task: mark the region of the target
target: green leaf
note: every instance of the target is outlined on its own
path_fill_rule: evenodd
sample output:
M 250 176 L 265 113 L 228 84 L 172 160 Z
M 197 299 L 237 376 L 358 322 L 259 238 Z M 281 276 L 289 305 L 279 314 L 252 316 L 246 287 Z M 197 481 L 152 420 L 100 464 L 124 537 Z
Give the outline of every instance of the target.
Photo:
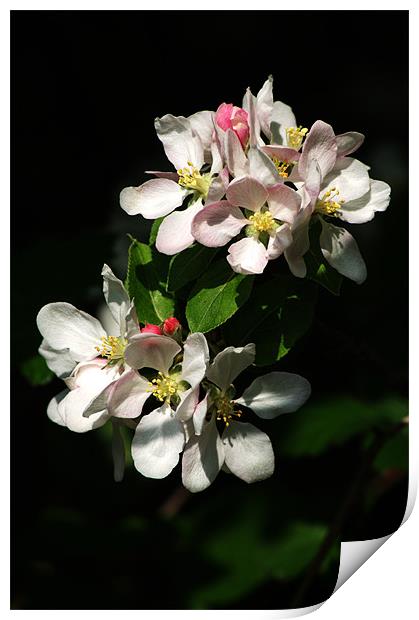
M 152 225 L 149 237 L 149 245 L 154 245 L 156 240 L 159 228 L 161 224 L 164 219 L 164 217 L 160 217 L 155 220 L 154 221 Z
M 21 364 L 21 372 L 32 386 L 46 385 L 55 377 L 54 373 L 48 368 L 44 359 L 41 355 L 38 354 L 27 360 Z
M 304 256 L 304 260 L 307 268 L 307 277 L 312 280 L 318 283 L 334 295 L 339 296 L 343 278 L 324 258 L 320 247 L 319 238 L 321 230 L 321 223 L 317 222 L 310 227 L 309 235 L 310 239 L 310 247 L 308 251 Z
M 254 277 L 235 273 L 224 258 L 211 265 L 211 266 L 198 281 L 191 293 L 186 309 L 186 315 L 190 331 L 206 333 L 227 321 L 249 297 L 253 284 Z
M 256 285 L 250 300 L 233 318 L 223 329 L 224 336 L 228 344 L 235 346 L 242 346 L 253 341 L 256 345 L 256 364 L 261 365 L 272 364 L 286 355 L 296 342 L 308 329 L 312 322 L 317 295 L 316 286 L 304 280 L 298 280 L 289 276 L 278 276 L 260 285 Z
M 323 452 L 331 446 L 339 445 L 360 434 L 364 434 L 370 430 L 385 428 L 402 420 L 407 414 L 407 404 L 404 399 L 396 398 L 388 398 L 376 403 L 366 403 L 350 397 L 339 397 L 339 398 L 311 404 L 310 402 L 292 415 L 279 421 L 278 429 L 281 439 L 281 451 L 283 455 L 295 458 L 310 455 L 317 455 Z
M 217 248 L 209 248 L 198 244 L 196 244 L 173 257 L 170 263 L 167 288 L 170 291 L 175 291 L 181 288 L 186 284 L 193 280 L 197 279 L 210 264 L 218 250 Z
M 396 435 L 388 440 L 382 448 L 375 459 L 373 464 L 376 469 L 381 472 L 391 469 L 400 470 L 404 472 L 408 471 L 409 461 L 409 448 L 408 429 L 407 426 Z
M 166 286 L 169 258 L 157 252 L 154 248 L 139 242 L 133 238 L 128 255 L 128 268 L 126 284 L 130 297 L 135 299 L 135 305 L 139 321 L 146 323 L 152 323 L 157 324 L 174 315 L 174 298 L 166 292 Z

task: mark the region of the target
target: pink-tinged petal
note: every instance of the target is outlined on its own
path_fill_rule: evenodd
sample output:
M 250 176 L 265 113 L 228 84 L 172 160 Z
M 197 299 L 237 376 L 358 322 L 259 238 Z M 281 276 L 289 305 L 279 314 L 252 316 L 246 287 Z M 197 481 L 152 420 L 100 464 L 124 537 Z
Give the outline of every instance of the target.
M 271 143 L 287 146 L 287 136 L 286 129 L 297 126 L 296 118 L 292 111 L 291 107 L 277 100 L 273 105 L 271 116 L 270 128 L 272 135 Z
M 309 229 L 309 223 L 312 211 L 310 207 L 306 206 L 299 213 L 294 223 L 292 231 L 293 241 L 291 245 L 286 249 L 284 254 L 292 274 L 297 277 L 304 278 L 306 275 L 306 266 L 303 257 L 309 248 L 309 237 L 308 233 Z
M 259 211 L 268 199 L 268 193 L 264 186 L 257 180 L 248 176 L 232 181 L 227 190 L 227 198 L 230 203 L 253 211 Z
M 176 117 L 169 114 L 155 120 L 155 126 L 157 134 L 163 144 L 166 155 L 177 170 L 188 165 L 189 160 L 196 168 L 200 169 L 204 162 L 204 149 L 199 136 L 195 133 L 189 120 L 183 117 Z
M 357 243 L 350 233 L 345 229 L 341 227 L 337 227 L 322 220 L 322 231 L 320 237 L 320 245 L 325 258 L 338 272 L 354 281 L 358 284 L 362 284 L 365 280 L 367 276 L 367 271 L 365 263 L 360 253 Z
M 235 272 L 243 274 L 257 274 L 262 273 L 269 259 L 267 250 L 261 242 L 252 237 L 247 237 L 229 246 L 227 260 Z
M 134 368 L 140 369 L 145 367 L 154 369 L 160 371 L 164 374 L 167 374 L 175 356 L 182 350 L 173 338 L 146 333 L 137 335 L 132 338 L 125 351 L 125 359 L 128 365 Z
M 226 131 L 232 127 L 231 119 L 234 107 L 232 103 L 222 103 L 218 108 L 215 114 L 215 123 L 224 131 Z
M 213 139 L 211 145 L 211 161 L 212 161 L 210 170 L 210 174 L 213 175 L 219 173 L 222 169 L 224 164 L 223 161 L 223 151 L 222 146 L 220 140 L 216 131 L 214 129 L 213 135 Z
M 337 153 L 337 146 L 335 134 L 331 126 L 318 119 L 313 125 L 310 130 L 304 143 L 298 167 L 299 171 L 303 178 L 306 178 L 312 161 L 317 160 L 322 177 L 323 178 L 331 171 L 336 161 Z
M 336 136 L 337 148 L 337 153 L 338 157 L 343 157 L 348 155 L 354 152 L 361 146 L 365 139 L 365 137 L 363 134 L 356 132 L 345 132 L 347 133 L 340 134 Z
M 233 130 L 229 129 L 225 134 L 224 139 L 224 145 L 225 157 L 228 169 L 233 177 L 237 177 L 244 176 L 248 169 L 248 163 L 239 139 Z
M 256 109 L 259 122 L 261 129 L 269 140 L 271 136 L 270 124 L 273 106 L 273 95 L 272 88 L 273 80 L 272 76 L 269 76 L 258 93 L 256 99 Z
M 150 174 L 155 176 L 159 178 L 165 178 L 173 181 L 177 183 L 179 178 L 179 175 L 175 172 L 155 171 L 148 171 L 147 169 L 146 174 Z
M 194 240 L 191 228 L 193 219 L 203 208 L 202 202 L 199 200 L 182 211 L 175 211 L 164 219 L 159 228 L 156 240 L 156 247 L 159 252 L 168 255 L 173 255 L 184 250 L 193 244 Z
M 135 370 L 130 370 L 122 376 L 112 387 L 108 404 L 108 410 L 111 415 L 120 418 L 136 418 L 142 413 L 142 409 L 144 404 L 151 394 L 149 382 L 141 376 Z
M 256 147 L 251 147 L 248 152 L 249 171 L 248 174 L 252 177 L 257 179 L 266 187 L 275 184 L 284 180 L 284 179 L 280 177 L 276 168 L 269 156 Z
M 278 228 L 275 235 L 270 238 L 268 244 L 268 249 L 267 249 L 269 260 L 275 259 L 279 257 L 292 243 L 293 239 L 292 235 L 291 230 L 288 224 L 284 224 Z
M 322 180 L 320 168 L 316 160 L 312 160 L 309 165 L 306 177 L 306 181 L 304 186 L 304 190 L 309 199 L 310 207 L 314 207 L 320 192 L 321 182 Z
M 271 145 L 267 145 L 262 147 L 261 146 L 261 150 L 270 157 L 276 157 L 279 161 L 284 162 L 296 162 L 300 159 L 301 153 L 293 148 L 280 146 Z
M 220 201 L 224 196 L 228 187 L 229 183 L 229 178 L 228 169 L 224 168 L 212 181 L 208 191 L 208 193 L 205 203 L 209 204 Z
M 246 224 L 247 220 L 242 213 L 239 208 L 232 205 L 227 201 L 222 201 L 208 205 L 196 215 L 192 223 L 192 236 L 200 243 L 208 247 L 219 247 L 224 245 L 237 235 Z
M 235 108 L 235 112 L 232 119 L 232 128 L 238 137 L 243 147 L 246 146 L 249 139 L 249 134 L 250 130 L 248 122 L 248 115 L 246 111 L 240 108 Z
M 248 87 L 246 91 L 243 101 L 243 107 L 248 114 L 249 132 L 249 144 L 251 147 L 256 145 L 261 141 L 260 134 L 260 124 L 256 112 L 256 99 Z
M 149 180 L 138 187 L 128 187 L 123 189 L 120 194 L 120 207 L 130 215 L 135 215 L 139 214 L 148 219 L 155 219 L 166 215 L 181 205 L 188 192 L 184 189 L 176 182 L 163 178 Z
M 301 207 L 301 196 L 293 189 L 283 184 L 278 184 L 268 188 L 268 199 L 269 211 L 272 213 L 273 217 L 289 224 L 293 223 Z

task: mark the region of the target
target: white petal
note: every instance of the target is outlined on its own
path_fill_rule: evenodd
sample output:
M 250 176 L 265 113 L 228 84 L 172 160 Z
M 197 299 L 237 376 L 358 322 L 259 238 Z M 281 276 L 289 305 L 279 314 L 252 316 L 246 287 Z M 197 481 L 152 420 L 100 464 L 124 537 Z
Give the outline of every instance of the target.
M 238 477 L 248 483 L 251 483 L 263 480 L 271 476 L 274 470 L 275 460 L 271 442 L 268 436 L 251 424 L 238 422 L 234 422 L 225 429 L 222 437 L 225 453 L 225 462 L 230 471 Z
M 50 419 L 54 422 L 62 426 L 66 426 L 64 417 L 63 412 L 59 410 L 59 403 L 66 397 L 69 392 L 69 389 L 65 389 L 52 398 L 48 405 L 47 410 L 47 414 Z
M 257 95 L 257 100 L 256 107 L 258 119 L 262 130 L 268 139 L 271 137 L 270 125 L 273 107 L 273 101 L 272 84 L 273 80 L 271 75 L 265 82 Z
M 270 127 L 272 135 L 271 143 L 287 146 L 287 138 L 286 129 L 297 126 L 295 115 L 294 115 L 290 106 L 279 101 L 275 101 L 273 105 L 271 116 L 271 122 Z
M 187 118 L 193 131 L 198 135 L 200 139 L 205 152 L 210 151 L 212 143 L 212 137 L 214 130 L 214 112 L 205 110 L 195 113 Z
M 190 161 L 196 168 L 200 169 L 204 162 L 204 152 L 201 140 L 198 135 L 194 132 L 190 121 L 183 117 L 177 117 L 169 114 L 155 120 L 155 127 L 159 138 L 163 144 L 166 155 L 177 170 L 187 166 Z
M 282 255 L 287 248 L 292 244 L 293 239 L 290 226 L 288 224 L 284 224 L 278 228 L 275 234 L 269 240 L 267 249 L 269 260 L 275 259 Z
M 113 416 L 121 418 L 136 418 L 141 414 L 143 406 L 146 401 L 151 394 L 149 382 L 140 375 L 135 370 L 130 370 L 123 375 L 112 387 L 108 407 L 109 413 Z
M 210 204 L 215 202 L 219 202 L 225 195 L 227 188 L 229 184 L 229 176 L 227 167 L 223 170 L 220 170 L 220 173 L 213 179 L 209 188 L 207 197 L 205 201 L 206 204 Z
M 337 148 L 337 153 L 339 157 L 347 156 L 356 150 L 361 146 L 364 141 L 365 137 L 363 134 L 356 132 L 348 132 L 336 136 Z
M 364 223 L 374 218 L 375 212 L 380 211 L 385 211 L 390 201 L 390 194 L 391 190 L 389 185 L 384 182 L 376 180 L 370 180 L 370 191 L 361 198 L 344 203 L 339 212 L 343 220 L 352 223 Z
M 284 254 L 290 269 L 294 276 L 304 278 L 306 275 L 306 266 L 303 257 L 308 250 L 310 245 L 308 232 L 309 230 L 309 223 L 311 216 L 311 210 L 309 207 L 305 207 L 298 215 L 294 223 L 292 231 L 293 241 L 291 245 L 286 249 Z
M 337 159 L 336 164 L 332 171 L 325 177 L 322 183 L 320 193 L 320 198 L 323 198 L 323 193 L 333 188 L 339 191 L 338 200 L 343 199 L 347 202 L 352 201 L 364 196 L 370 191 L 370 181 L 367 166 L 359 161 L 349 157 Z
M 199 398 L 199 385 L 195 388 L 186 390 L 185 392 L 181 393 L 180 398 L 180 402 L 176 409 L 176 418 L 186 424 L 192 417 L 198 404 Z
M 130 298 L 121 280 L 116 277 L 108 265 L 104 264 L 101 275 L 103 276 L 103 291 L 106 302 L 113 317 L 120 329 L 119 335 L 124 336 L 126 323 L 126 317 L 130 309 Z
M 195 239 L 200 243 L 208 247 L 219 247 L 224 245 L 237 235 L 246 224 L 247 220 L 242 213 L 239 208 L 232 205 L 227 201 L 224 200 L 217 203 L 206 205 L 195 217 L 192 223 L 192 233 Z
M 193 437 L 189 440 L 184 452 L 182 460 L 182 481 L 184 486 L 191 492 L 198 492 L 207 488 L 214 480 L 219 472 L 224 460 L 224 449 L 214 420 L 207 424 L 202 435 Z
M 181 347 L 172 338 L 161 335 L 157 335 L 149 333 L 144 333 L 133 337 L 130 342 L 125 351 L 125 359 L 129 366 L 136 369 L 140 369 L 145 367 L 154 369 L 166 374 L 173 362 L 175 355 L 181 351 Z
M 99 427 L 106 423 L 109 418 L 108 411 L 104 410 L 85 418 L 82 414 L 94 395 L 94 392 L 88 387 L 82 387 L 71 390 L 59 405 L 59 413 L 65 421 L 65 425 L 73 432 L 83 433 Z
M 268 198 L 268 193 L 264 186 L 257 179 L 247 176 L 233 180 L 230 184 L 227 190 L 227 198 L 230 203 L 238 207 L 242 207 L 254 211 L 259 211 L 266 202 Z
M 261 142 L 260 133 L 260 125 L 259 120 L 257 116 L 256 109 L 256 98 L 251 92 L 249 88 L 247 88 L 245 95 L 243 99 L 243 109 L 247 111 L 248 115 L 248 123 L 250 132 L 249 137 L 249 143 L 250 147 L 256 146 L 257 144 Z
M 233 177 L 237 177 L 244 176 L 248 171 L 248 162 L 238 137 L 230 128 L 224 133 L 224 146 L 226 163 L 230 172 Z
M 170 413 L 170 409 L 165 405 L 142 417 L 137 427 L 133 438 L 131 450 L 132 456 L 136 469 L 145 476 L 158 479 L 166 477 L 178 463 L 180 453 L 184 447 L 185 437 L 182 423 Z
M 71 354 L 68 348 L 66 349 L 57 350 L 52 348 L 44 338 L 38 350 L 38 351 L 44 358 L 49 369 L 53 372 L 60 378 L 64 378 L 70 375 L 76 366 L 77 362 Z
M 263 185 L 267 187 L 281 181 L 277 170 L 273 162 L 268 155 L 267 155 L 258 148 L 253 147 L 248 150 L 249 171 L 249 175 L 260 181 Z
M 272 372 L 263 376 L 256 378 L 243 394 L 241 398 L 236 401 L 239 404 L 249 407 L 260 417 L 266 419 L 271 419 L 276 417 L 281 414 L 292 412 L 300 408 L 309 397 L 311 392 L 310 383 L 304 378 L 296 374 L 284 372 Z
M 367 275 L 367 271 L 365 263 L 361 255 L 357 244 L 355 240 L 349 232 L 343 228 L 327 223 L 322 220 L 322 231 L 320 237 L 320 244 L 324 257 L 338 272 L 361 285 L 365 280 Z
M 207 378 L 221 388 L 224 393 L 239 374 L 249 366 L 254 363 L 255 355 L 255 344 L 249 343 L 244 347 L 228 347 L 216 355 L 214 360 L 207 372 Z
M 182 205 L 184 198 L 189 193 L 176 182 L 165 178 L 158 178 L 147 181 L 138 187 L 128 187 L 123 189 L 120 194 L 120 207 L 130 215 L 135 215 L 139 214 L 148 219 L 155 219 L 166 215 Z
M 195 388 L 201 381 L 205 375 L 206 370 L 209 360 L 209 351 L 207 341 L 203 333 L 196 332 L 198 333 L 189 334 L 184 345 L 184 353 L 183 357 L 181 378 L 190 384 L 192 388 Z
M 93 359 L 98 354 L 94 347 L 100 345 L 101 337 L 107 335 L 97 319 L 84 312 L 79 310 L 69 303 L 61 302 L 47 304 L 39 312 L 37 318 L 37 325 L 49 348 L 57 350 L 68 349 L 68 354 L 77 361 Z
M 192 234 L 191 228 L 194 217 L 203 209 L 202 201 L 198 200 L 182 211 L 175 211 L 164 219 L 159 228 L 156 240 L 156 247 L 159 252 L 168 255 L 173 255 L 184 250 L 193 244 L 195 240 Z
M 193 422 L 194 430 L 196 435 L 200 435 L 202 434 L 208 409 L 208 392 L 202 401 L 198 403 L 193 414 Z
M 234 271 L 243 274 L 257 274 L 262 273 L 267 264 L 269 258 L 267 249 L 265 247 L 259 240 L 252 237 L 247 237 L 229 246 L 227 260 Z

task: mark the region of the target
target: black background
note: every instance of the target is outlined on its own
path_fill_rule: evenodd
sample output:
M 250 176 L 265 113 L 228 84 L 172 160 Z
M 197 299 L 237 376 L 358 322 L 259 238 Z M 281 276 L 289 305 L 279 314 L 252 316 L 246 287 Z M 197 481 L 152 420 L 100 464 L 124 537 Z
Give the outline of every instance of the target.
M 172 12 L 12 12 L 12 156 L 13 160 L 12 241 L 12 323 L 13 466 L 14 577 L 12 604 L 13 608 L 110 608 L 185 607 L 187 603 L 174 574 L 186 569 L 193 589 L 195 568 L 205 572 L 193 554 L 176 546 L 173 532 L 160 525 L 154 534 L 159 543 L 143 542 L 113 526 L 122 516 L 137 513 L 152 518 L 175 486 L 178 472 L 163 482 L 143 481 L 133 472 L 119 487 L 114 485 L 104 448 L 88 434 L 79 437 L 53 425 L 44 414 L 48 400 L 61 388 L 58 381 L 43 388 L 32 389 L 18 371 L 20 363 L 35 353 L 41 340 L 34 323 L 39 308 L 47 302 L 65 300 L 94 314 L 100 298 L 100 269 L 106 260 L 123 279 L 128 232 L 145 241 L 148 224 L 139 218 L 131 218 L 118 207 L 119 190 L 146 180 L 145 169 L 170 169 L 154 131 L 153 118 L 168 113 L 187 116 L 200 109 L 216 109 L 222 101 L 240 104 L 247 85 L 256 93 L 270 73 L 274 76 L 274 97 L 291 105 L 299 122 L 308 128 L 318 118 L 330 123 L 337 133 L 352 130 L 363 132 L 367 139 L 356 156 L 371 166 L 371 177 L 387 181 L 393 189 L 389 210 L 365 225 L 351 228 L 368 266 L 368 279 L 362 287 L 346 281 L 340 299 L 322 291 L 312 330 L 279 367 L 308 376 L 318 396 L 343 393 L 373 401 L 384 393 L 407 394 L 407 239 L 408 217 L 407 173 L 408 13 L 392 11 L 244 12 L 188 11 Z M 308 485 L 333 485 L 334 477 L 349 476 L 359 447 L 353 445 L 328 454 L 315 470 L 303 463 L 281 470 L 288 486 L 304 478 Z M 379 537 L 396 528 L 404 512 L 406 480 L 395 486 L 368 520 L 353 522 L 346 538 Z M 289 604 L 288 591 L 269 583 L 264 589 L 237 601 L 232 607 L 284 607 Z M 219 496 L 215 488 L 190 500 L 202 511 Z M 311 604 L 322 589 L 329 593 L 334 573 L 303 604 Z M 236 483 L 216 481 L 236 499 Z M 333 514 L 334 504 L 324 510 L 326 516 Z

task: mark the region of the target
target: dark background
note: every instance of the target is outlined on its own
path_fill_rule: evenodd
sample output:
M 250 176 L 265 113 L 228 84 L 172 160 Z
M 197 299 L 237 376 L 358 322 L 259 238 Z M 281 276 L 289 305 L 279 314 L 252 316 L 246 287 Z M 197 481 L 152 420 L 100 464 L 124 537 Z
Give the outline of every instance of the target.
M 351 227 L 368 267 L 368 279 L 362 287 L 345 280 L 340 298 L 321 290 L 313 329 L 276 367 L 306 376 L 313 385 L 313 403 L 320 408 L 333 399 L 332 414 L 359 403 L 376 407 L 386 399 L 400 406 L 407 394 L 407 248 L 408 208 L 407 175 L 408 12 L 404 11 L 274 12 L 33 12 L 12 12 L 12 121 L 13 193 L 12 410 L 13 608 L 278 608 L 291 606 L 304 574 L 305 526 L 296 537 L 296 548 L 281 547 L 280 535 L 308 523 L 307 541 L 330 527 L 365 451 L 366 434 L 353 436 L 318 453 L 295 458 L 286 446 L 289 421 L 280 419 L 267 428 L 280 459 L 273 479 L 250 487 L 222 473 L 209 491 L 188 498 L 173 518 L 165 505 L 179 485 L 179 470 L 163 481 L 146 480 L 131 469 L 122 484 L 113 483 L 107 430 L 78 436 L 48 421 L 45 412 L 49 399 L 61 389 L 58 379 L 45 387 L 31 388 L 18 367 L 36 352 L 40 339 L 34 321 L 40 306 L 52 301 L 68 301 L 94 314 L 101 299 L 101 265 L 106 261 L 122 279 L 125 275 L 128 232 L 140 239 L 147 239 L 148 222 L 127 216 L 118 206 L 118 193 L 124 187 L 145 181 L 144 169 L 170 169 L 154 131 L 153 118 L 168 113 L 187 116 L 201 109 L 216 109 L 222 101 L 239 104 L 247 86 L 256 94 L 269 74 L 274 75 L 274 97 L 292 106 L 298 122 L 308 127 L 318 118 L 332 124 L 336 133 L 353 130 L 365 133 L 367 139 L 356 156 L 371 166 L 371 176 L 390 183 L 393 197 L 388 211 L 365 225 Z M 343 525 L 342 539 L 374 538 L 396 530 L 405 510 L 406 478 L 403 468 L 388 467 L 370 474 Z M 325 598 L 333 590 L 338 568 L 338 554 L 331 548 L 328 561 L 314 576 L 299 605 L 313 604 Z M 254 577 L 265 560 L 260 554 L 263 545 L 273 547 L 279 535 L 277 569 Z M 302 568 L 289 569 L 289 558 L 301 556 Z

